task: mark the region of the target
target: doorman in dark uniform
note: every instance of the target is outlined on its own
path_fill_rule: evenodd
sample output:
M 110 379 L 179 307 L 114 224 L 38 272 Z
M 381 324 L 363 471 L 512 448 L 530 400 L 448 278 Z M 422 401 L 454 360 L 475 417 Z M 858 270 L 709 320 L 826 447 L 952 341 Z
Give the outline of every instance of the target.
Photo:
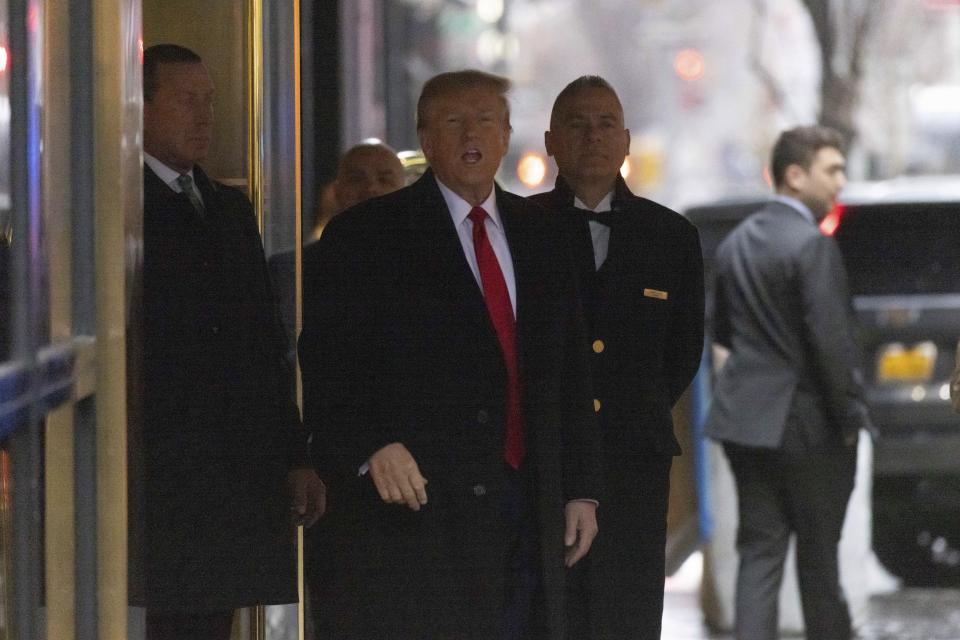
M 337 216 L 329 224 L 305 263 L 305 318 L 299 345 L 304 381 L 305 419 L 320 446 L 323 468 L 332 472 L 330 526 L 337 541 L 328 568 L 326 600 L 317 612 L 319 632 L 337 638 L 496 640 L 563 637 L 564 567 L 576 564 L 588 551 L 595 536 L 599 447 L 588 372 L 588 350 L 573 277 L 563 240 L 541 208 L 496 186 L 493 178 L 508 148 L 510 132 L 506 79 L 477 71 L 442 73 L 425 83 L 418 105 L 418 132 L 431 169 L 411 186 L 365 202 Z
M 587 596 L 570 598 L 572 637 L 602 640 L 660 638 L 663 596 L 666 525 L 671 459 L 681 451 L 674 436 L 671 410 L 697 371 L 703 347 L 703 267 L 698 235 L 694 226 L 672 210 L 631 193 L 619 173 L 631 141 L 616 91 L 602 78 L 587 75 L 572 82 L 556 97 L 545 141 L 547 153 L 555 158 L 560 173 L 554 190 L 532 198 L 553 211 L 555 225 L 563 228 L 573 244 L 592 344 L 595 394 L 603 441 L 604 491 L 598 516 L 601 532 L 594 552 L 573 574 L 572 589 Z
M 212 82 L 199 56 L 186 48 L 169 44 L 150 47 L 144 53 L 144 116 L 143 399 L 138 448 L 130 455 L 139 481 L 131 485 L 131 499 L 140 503 L 131 522 L 131 601 L 147 608 L 147 639 L 227 639 L 234 608 L 297 601 L 294 519 L 310 526 L 323 511 L 324 488 L 310 465 L 284 358 L 285 347 L 252 205 L 240 191 L 212 181 L 196 163 L 206 156 L 212 128 Z

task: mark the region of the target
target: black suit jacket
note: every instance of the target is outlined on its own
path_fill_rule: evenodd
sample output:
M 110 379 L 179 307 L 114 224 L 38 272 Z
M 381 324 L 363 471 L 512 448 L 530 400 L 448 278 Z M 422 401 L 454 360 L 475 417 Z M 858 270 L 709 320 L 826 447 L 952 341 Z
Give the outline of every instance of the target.
M 142 416 L 135 418 L 132 439 L 140 444 L 131 448 L 131 475 L 141 479 L 131 485 L 131 501 L 143 503 L 133 508 L 131 529 L 136 541 L 132 546 L 131 599 L 136 604 L 168 609 L 224 609 L 260 603 L 280 603 L 296 601 L 295 557 L 285 480 L 288 469 L 308 464 L 306 446 L 284 359 L 285 346 L 252 207 L 241 191 L 213 182 L 198 168 L 193 172 L 207 211 L 201 221 L 186 196 L 176 193 L 144 166 L 143 336 L 130 349 L 142 349 Z
M 798 452 L 825 445 L 855 442 L 858 430 L 869 426 L 858 365 L 860 359 L 853 333 L 853 322 L 845 269 L 835 240 L 822 234 L 815 224 L 790 206 L 776 200 L 744 221 L 722 242 L 717 252 L 717 282 L 715 292 L 714 340 L 732 352 L 723 369 L 718 373 L 706 434 L 718 440 L 752 447 L 785 448 Z
M 675 212 L 652 201 L 633 195 L 620 177 L 615 188 L 608 256 L 596 275 L 588 221 L 572 212 L 575 194 L 560 177 L 554 190 L 530 198 L 558 214 L 556 220 L 570 240 L 588 301 L 591 337 L 594 344 L 593 371 L 607 452 L 621 451 L 627 459 L 636 452 L 651 452 L 677 455 L 681 451 L 674 435 L 671 410 L 697 371 L 703 347 L 703 267 L 698 233 L 691 223 Z
M 305 324 L 299 346 L 304 381 L 305 421 L 313 432 L 323 467 L 334 472 L 333 510 L 340 504 L 342 529 L 334 540 L 352 562 L 331 574 L 331 593 L 342 596 L 343 615 L 356 617 L 357 607 L 369 613 L 354 624 L 352 637 L 414 637 L 493 638 L 500 634 L 504 542 L 500 524 L 501 497 L 504 488 L 505 370 L 499 346 L 480 289 L 468 265 L 448 211 L 431 171 L 408 188 L 365 202 L 333 219 L 305 259 Z M 533 482 L 549 623 L 555 638 L 562 634 L 563 534 L 564 505 L 568 499 L 598 496 L 598 442 L 587 371 L 587 344 L 563 242 L 537 206 L 497 188 L 496 197 L 514 264 L 517 289 L 517 335 L 527 456 L 525 465 Z M 429 502 L 419 514 L 400 506 L 382 504 L 367 476 L 358 477 L 358 467 L 376 451 L 392 441 L 408 447 L 428 481 Z

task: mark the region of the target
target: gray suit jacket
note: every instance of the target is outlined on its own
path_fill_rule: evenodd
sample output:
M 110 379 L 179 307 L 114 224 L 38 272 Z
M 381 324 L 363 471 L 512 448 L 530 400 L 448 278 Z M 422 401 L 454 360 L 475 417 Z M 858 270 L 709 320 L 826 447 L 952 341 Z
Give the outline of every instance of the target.
M 714 439 L 746 446 L 804 451 L 824 444 L 853 443 L 860 428 L 869 428 L 860 375 L 858 347 L 852 332 L 853 323 L 845 269 L 835 241 L 821 233 L 813 223 L 789 205 L 774 201 L 739 225 L 723 242 L 717 251 L 717 281 L 715 290 L 714 341 L 730 350 L 730 357 L 718 375 L 706 433 Z

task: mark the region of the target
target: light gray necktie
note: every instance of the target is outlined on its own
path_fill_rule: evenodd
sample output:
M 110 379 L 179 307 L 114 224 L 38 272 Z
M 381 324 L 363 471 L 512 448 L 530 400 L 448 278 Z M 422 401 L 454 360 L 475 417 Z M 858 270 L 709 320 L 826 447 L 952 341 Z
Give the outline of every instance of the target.
M 194 183 L 192 177 L 188 174 L 182 174 L 177 177 L 176 181 L 182 192 L 186 195 L 200 217 L 202 218 L 204 214 L 204 205 L 194 189 Z

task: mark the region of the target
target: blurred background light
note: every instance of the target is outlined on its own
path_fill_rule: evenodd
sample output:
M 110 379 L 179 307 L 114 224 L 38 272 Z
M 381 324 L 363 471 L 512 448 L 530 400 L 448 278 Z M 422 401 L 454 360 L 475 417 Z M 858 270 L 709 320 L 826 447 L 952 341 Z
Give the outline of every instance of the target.
M 702 77 L 705 71 L 705 61 L 703 56 L 697 49 L 688 48 L 678 52 L 674 60 L 674 69 L 677 75 L 682 79 L 686 81 L 693 81 Z
M 535 152 L 527 152 L 519 160 L 517 166 L 517 175 L 520 181 L 528 188 L 535 188 L 541 185 L 546 177 L 547 169 L 547 165 L 545 159 L 539 154 Z
M 479 18 L 488 23 L 496 23 L 501 19 L 504 13 L 504 0 L 477 0 L 476 7 L 476 11 Z

